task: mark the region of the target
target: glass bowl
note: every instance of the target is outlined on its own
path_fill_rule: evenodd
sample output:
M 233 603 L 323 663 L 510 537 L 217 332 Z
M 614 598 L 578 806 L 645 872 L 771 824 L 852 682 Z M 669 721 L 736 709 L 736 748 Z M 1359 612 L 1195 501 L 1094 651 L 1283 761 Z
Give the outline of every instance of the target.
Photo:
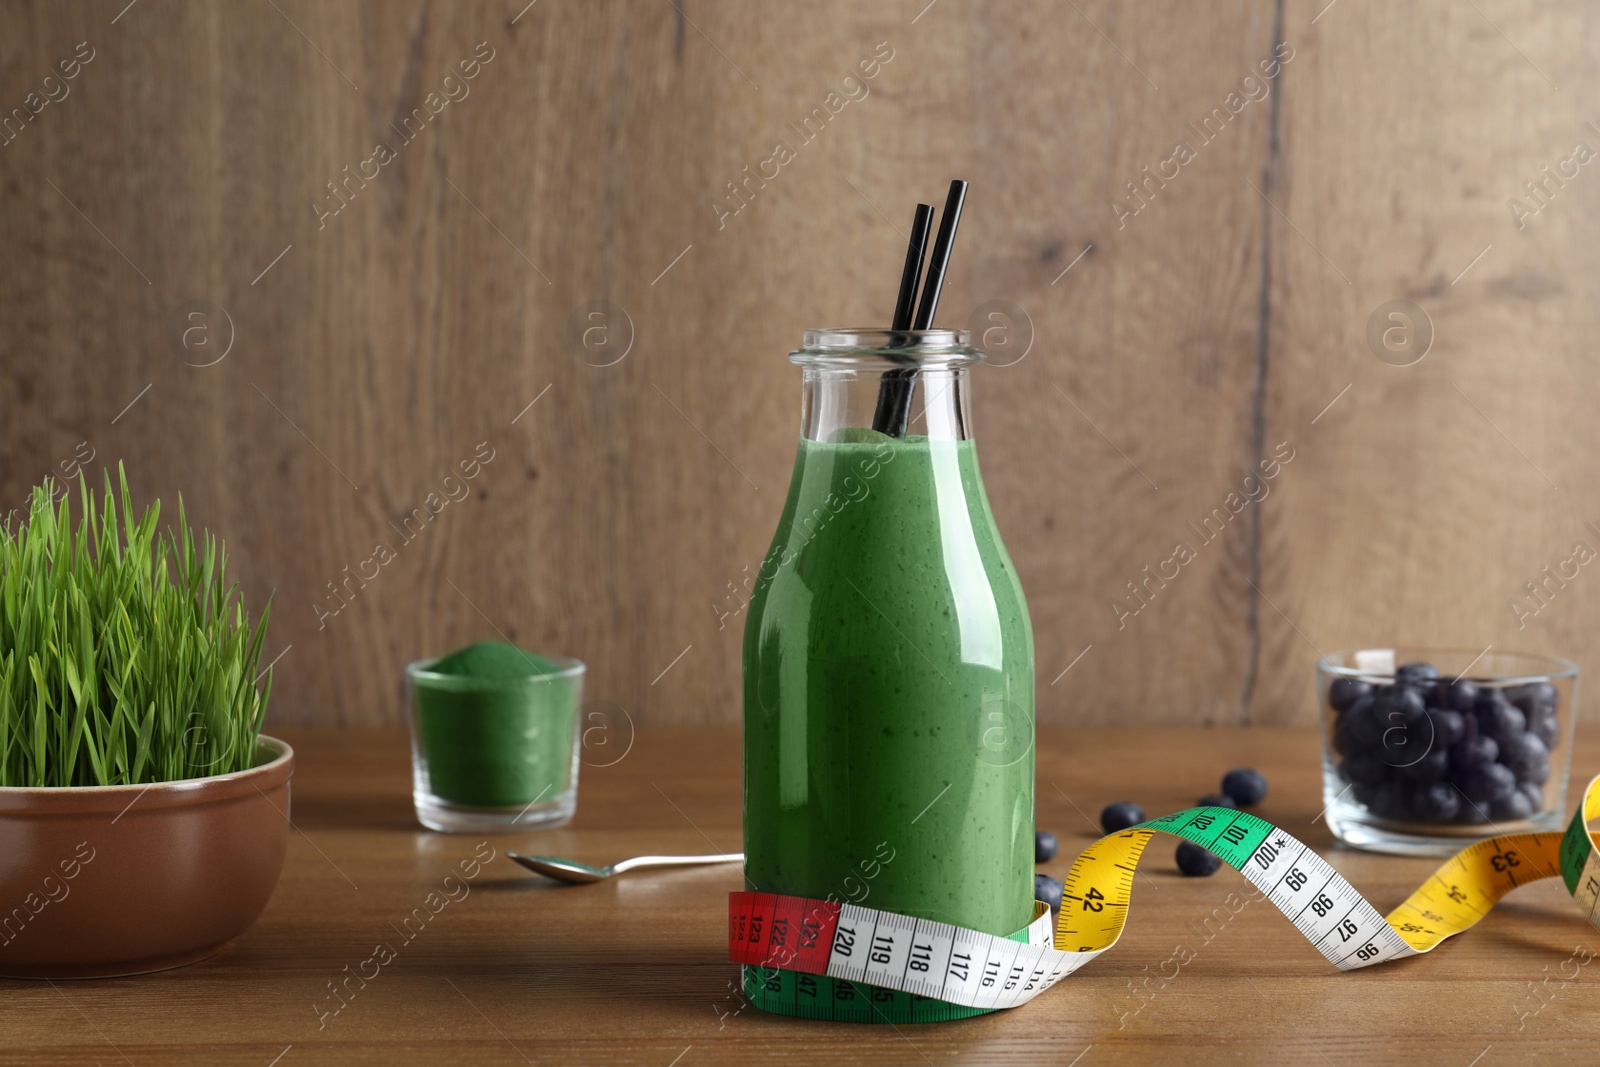
M 1560 830 L 1564 822 L 1578 675 L 1577 665 L 1555 657 L 1498 651 L 1491 647 L 1483 651 L 1380 648 L 1330 654 L 1317 661 L 1317 692 L 1321 713 L 1325 812 L 1329 827 L 1340 841 L 1363 849 L 1406 855 L 1451 855 L 1482 837 L 1513 832 Z

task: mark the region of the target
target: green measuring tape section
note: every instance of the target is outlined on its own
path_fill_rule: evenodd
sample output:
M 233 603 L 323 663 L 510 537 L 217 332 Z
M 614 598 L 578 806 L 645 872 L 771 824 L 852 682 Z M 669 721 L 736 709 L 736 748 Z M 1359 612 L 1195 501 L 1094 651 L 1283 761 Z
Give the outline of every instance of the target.
M 744 997 L 752 1006 L 773 1014 L 846 1022 L 941 1022 L 993 1013 L 998 1009 L 969 1007 L 868 984 L 768 967 L 742 966 Z M 1028 942 L 1025 930 L 1008 936 L 1010 941 Z

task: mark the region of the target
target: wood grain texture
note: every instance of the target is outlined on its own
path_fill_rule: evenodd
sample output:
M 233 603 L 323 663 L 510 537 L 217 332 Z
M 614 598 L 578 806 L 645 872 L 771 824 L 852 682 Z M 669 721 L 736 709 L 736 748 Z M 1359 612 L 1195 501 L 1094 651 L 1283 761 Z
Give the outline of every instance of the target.
M 976 373 L 976 424 L 992 503 L 1031 599 L 1043 723 L 1309 722 L 1313 652 L 1381 642 L 1534 648 L 1585 661 L 1600 631 L 1587 569 L 1527 619 L 1510 602 L 1581 539 L 1598 550 L 1591 338 L 1597 179 L 1584 167 L 1519 231 L 1504 203 L 1586 140 L 1597 79 L 1594 10 L 1580 3 L 1394 6 L 1367 0 L 1221 4 L 882 0 L 783 7 L 713 0 L 516 3 L 98 0 L 65 8 L 30 1 L 0 8 L 0 113 L 11 114 L 82 41 L 94 50 L 61 99 L 14 123 L 0 152 L 1 499 L 12 502 L 79 451 L 128 463 L 137 493 L 176 502 L 225 538 L 252 603 L 277 590 L 268 656 L 281 652 L 271 717 L 276 724 L 394 725 L 404 663 L 496 634 L 590 663 L 589 694 L 647 724 L 737 723 L 740 616 L 718 620 L 771 538 L 793 458 L 799 379 L 784 357 L 808 326 L 883 321 L 892 305 L 907 218 L 957 174 L 974 182 L 940 322 L 988 327 L 993 300 L 1022 308 L 1034 340 L 1023 360 Z M 1437 339 L 1416 367 L 1387 367 L 1366 346 L 1367 319 L 1394 298 L 1426 309 Z M 610 301 L 619 363 L 573 344 L 594 301 Z M 1249 475 L 1282 444 L 1296 451 L 1251 505 Z M 782 142 L 794 153 L 770 180 L 749 179 Z M 1152 579 L 1182 542 L 1195 553 L 1172 580 Z M 874 54 L 891 56 L 865 84 L 842 81 Z M 468 483 L 458 465 L 492 453 Z
M 1271 191 L 1282 214 L 1274 227 L 1272 350 L 1276 355 L 1266 411 L 1271 436 L 1301 443 L 1301 458 L 1283 480 L 1278 509 L 1267 509 L 1263 592 L 1284 612 L 1263 611 L 1261 715 L 1285 720 L 1310 715 L 1314 702 L 1294 664 L 1319 649 L 1388 642 L 1557 652 L 1584 663 L 1593 647 L 1594 594 L 1576 562 L 1534 599 L 1525 586 L 1573 555 L 1576 542 L 1600 548 L 1594 529 L 1595 384 L 1582 335 L 1593 313 L 1583 272 L 1591 260 L 1596 199 L 1587 171 L 1547 190 L 1548 207 L 1518 225 L 1507 200 L 1539 206 L 1522 183 L 1541 180 L 1580 140 L 1600 151 L 1583 97 L 1597 74 L 1582 46 L 1589 29 L 1577 9 L 1340 7 L 1302 30 L 1305 81 L 1285 97 L 1284 148 Z M 1369 317 L 1389 300 L 1411 301 L 1434 332 L 1431 351 L 1416 364 L 1397 368 L 1373 359 L 1365 336 Z M 1454 42 L 1450 48 L 1416 47 L 1423 37 Z M 1369 139 L 1384 128 L 1387 151 Z
M 0 980 L 0 1063 L 38 1065 L 96 1062 L 268 1065 L 436 1062 L 694 1064 L 1029 1062 L 1079 1063 L 1294 1064 L 1393 1063 L 1466 1064 L 1491 1047 L 1483 1062 L 1523 1062 L 1537 1055 L 1588 1058 L 1600 985 L 1572 954 L 1597 936 L 1559 886 L 1548 882 L 1519 889 L 1478 926 L 1426 956 L 1348 975 L 1334 970 L 1271 906 L 1227 903 L 1248 885 L 1229 868 L 1207 880 L 1177 874 L 1170 841 L 1152 846 L 1140 868 L 1129 925 L 1118 947 L 1024 1008 L 963 1022 L 894 1027 L 792 1021 L 742 1007 L 726 952 L 726 894 L 742 885 L 736 866 L 637 875 L 582 889 L 555 887 L 503 859 L 506 850 L 568 855 L 598 863 L 640 853 L 738 849 L 741 830 L 738 732 L 726 729 L 640 731 L 630 753 L 612 766 L 583 768 L 577 819 L 558 831 L 484 838 L 426 833 L 411 818 L 406 745 L 399 732 L 298 731 L 290 855 L 278 890 L 259 923 L 215 958 L 188 968 L 138 978 L 49 984 Z M 1309 730 L 1044 730 L 1039 749 L 1038 823 L 1059 833 L 1063 855 L 1043 868 L 1060 876 L 1096 835 L 1087 818 L 1110 800 L 1136 798 L 1153 814 L 1186 806 L 1215 785 L 1218 769 L 1246 761 L 1266 771 L 1273 790 L 1259 811 L 1312 845 L 1383 911 L 1405 898 L 1438 864 L 1336 849 L 1320 819 L 1317 739 Z M 353 979 L 337 1001 L 327 986 L 359 970 L 381 942 L 395 954 L 363 987 Z M 1572 771 L 1580 783 L 1600 768 L 1600 746 L 1580 746 Z M 423 922 L 403 923 L 441 887 L 455 898 Z M 461 860 L 495 853 L 474 879 L 459 881 Z M 1174 965 L 1179 945 L 1194 958 Z

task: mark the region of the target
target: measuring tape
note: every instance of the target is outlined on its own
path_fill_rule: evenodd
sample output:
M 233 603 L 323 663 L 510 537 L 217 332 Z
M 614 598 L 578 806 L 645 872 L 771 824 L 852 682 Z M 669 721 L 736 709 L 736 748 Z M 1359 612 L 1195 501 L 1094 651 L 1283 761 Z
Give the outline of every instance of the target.
M 1590 782 L 1566 832 L 1520 833 L 1487 838 L 1458 853 L 1385 917 L 1321 857 L 1287 832 L 1243 810 L 1204 806 L 1172 813 L 1098 840 L 1078 857 L 1064 880 L 1063 902 L 1052 930 L 1048 906 L 1037 902 L 1033 922 L 1011 936 L 999 936 L 855 905 L 758 892 L 731 892 L 729 906 L 730 961 L 744 964 L 744 993 L 751 1003 L 773 1013 L 846 1021 L 941 1022 L 1025 1004 L 1117 943 L 1124 927 L 1138 860 L 1157 831 L 1202 844 L 1247 877 L 1335 967 L 1348 971 L 1426 952 L 1480 920 L 1508 891 L 1558 874 L 1591 923 L 1600 926 L 1600 856 L 1586 822 L 1600 816 L 1600 776 Z

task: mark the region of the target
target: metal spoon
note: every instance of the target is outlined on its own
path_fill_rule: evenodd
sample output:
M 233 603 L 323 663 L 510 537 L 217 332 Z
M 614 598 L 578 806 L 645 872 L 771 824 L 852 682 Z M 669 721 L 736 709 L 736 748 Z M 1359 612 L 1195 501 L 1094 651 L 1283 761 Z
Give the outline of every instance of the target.
M 530 870 L 561 882 L 572 884 L 589 884 L 601 881 L 630 870 L 647 867 L 694 865 L 734 862 L 743 862 L 743 853 L 678 856 L 641 856 L 623 860 L 605 867 L 597 867 L 566 858 L 547 856 L 531 856 L 507 852 L 509 858 Z

